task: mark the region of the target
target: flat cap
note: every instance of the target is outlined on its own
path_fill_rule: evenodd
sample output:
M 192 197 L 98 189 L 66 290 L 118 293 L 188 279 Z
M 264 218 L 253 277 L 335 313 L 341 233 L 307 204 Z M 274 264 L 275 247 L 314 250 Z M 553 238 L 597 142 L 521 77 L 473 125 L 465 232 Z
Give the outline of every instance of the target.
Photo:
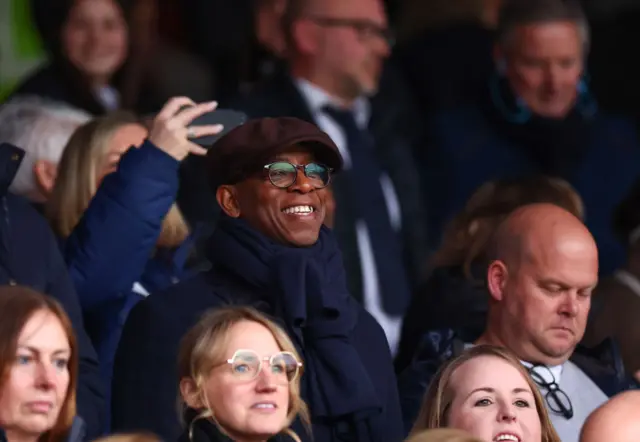
M 207 154 L 207 170 L 210 184 L 214 192 L 220 185 L 237 183 L 260 171 L 261 167 L 278 154 L 286 151 L 290 148 L 302 147 L 307 148 L 315 155 L 317 161 L 324 164 L 333 169 L 333 173 L 337 173 L 342 169 L 343 161 L 338 148 L 328 135 L 314 124 L 292 117 L 252 119 L 235 128 L 215 142 Z

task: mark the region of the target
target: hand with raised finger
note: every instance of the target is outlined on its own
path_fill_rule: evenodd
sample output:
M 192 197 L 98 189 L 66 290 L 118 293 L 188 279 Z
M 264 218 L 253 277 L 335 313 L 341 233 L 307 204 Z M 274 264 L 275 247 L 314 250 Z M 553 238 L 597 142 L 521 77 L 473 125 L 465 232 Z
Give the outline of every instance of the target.
M 214 110 L 217 106 L 217 102 L 212 102 L 197 104 L 187 97 L 174 97 L 168 101 L 152 122 L 149 135 L 149 141 L 175 159 L 181 161 L 190 153 L 201 155 L 206 154 L 206 150 L 192 142 L 188 139 L 208 135 L 218 134 L 223 128 L 219 125 L 189 127 L 190 123 L 196 118 L 206 113 Z

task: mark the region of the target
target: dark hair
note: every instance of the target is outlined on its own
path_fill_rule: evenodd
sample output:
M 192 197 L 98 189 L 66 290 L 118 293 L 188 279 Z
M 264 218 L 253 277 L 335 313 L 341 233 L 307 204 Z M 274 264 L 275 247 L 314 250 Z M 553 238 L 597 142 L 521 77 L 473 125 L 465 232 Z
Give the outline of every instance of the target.
M 68 338 L 71 351 L 69 363 L 69 383 L 66 396 L 57 419 L 53 427 L 39 438 L 39 442 L 64 442 L 71 428 L 73 419 L 76 413 L 76 390 L 78 374 L 78 350 L 75 335 L 70 321 L 62 306 L 55 300 L 30 288 L 21 286 L 0 286 L 0 312 L 2 316 L 0 323 L 0 391 L 4 386 L 10 374 L 11 368 L 16 357 L 18 346 L 18 340 L 24 327 L 34 314 L 41 311 L 45 311 L 54 315 L 60 322 Z
M 42 41 L 48 51 L 52 54 L 60 53 L 61 33 L 64 26 L 72 9 L 79 0 L 30 0 L 31 11 L 33 20 L 35 27 L 42 39 Z M 129 21 L 135 0 L 113 0 L 121 9 L 126 20 Z
M 524 25 L 562 21 L 567 21 L 575 23 L 581 31 L 585 52 L 588 50 L 590 39 L 590 33 L 588 21 L 579 0 L 505 0 L 499 12 L 498 23 L 496 33 L 496 38 L 499 43 L 503 45 L 508 45 L 508 41 L 514 28 Z
M 463 266 L 466 276 L 471 277 L 470 266 L 478 260 L 485 259 L 492 236 L 498 225 L 514 210 L 525 205 L 537 203 L 551 203 L 565 209 L 580 219 L 585 215 L 581 198 L 569 183 L 561 179 L 542 176 L 534 176 L 526 178 L 494 180 L 484 184 L 474 192 L 463 209 L 446 227 L 442 244 L 435 254 L 431 263 L 432 267 Z
M 96 115 L 105 114 L 105 110 L 95 97 L 87 80 L 78 69 L 69 62 L 63 51 L 61 34 L 72 9 L 79 0 L 30 0 L 31 11 L 34 24 L 49 55 L 56 74 L 65 82 L 70 94 L 70 104 Z M 130 24 L 131 14 L 135 0 L 112 0 L 121 10 L 128 28 Z M 126 59 L 122 67 L 115 73 L 111 83 L 121 92 L 128 61 Z M 123 102 L 131 101 L 131 97 L 123 97 Z

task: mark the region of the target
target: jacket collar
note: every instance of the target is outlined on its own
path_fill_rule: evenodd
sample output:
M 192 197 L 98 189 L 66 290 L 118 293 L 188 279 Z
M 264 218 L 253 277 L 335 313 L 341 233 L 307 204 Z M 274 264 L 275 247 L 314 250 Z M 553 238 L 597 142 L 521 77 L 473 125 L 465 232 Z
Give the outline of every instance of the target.
M 25 151 L 9 143 L 2 143 L 0 146 L 0 197 L 4 197 L 7 193 L 10 186 L 15 177 L 16 174 L 25 154 Z

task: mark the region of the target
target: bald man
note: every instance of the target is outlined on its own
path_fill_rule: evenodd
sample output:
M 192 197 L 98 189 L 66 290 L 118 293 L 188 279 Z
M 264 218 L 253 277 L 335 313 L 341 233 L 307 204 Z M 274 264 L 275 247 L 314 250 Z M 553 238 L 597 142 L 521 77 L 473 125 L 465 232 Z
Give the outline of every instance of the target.
M 563 442 L 577 442 L 582 425 L 590 413 L 607 400 L 606 394 L 579 368 L 569 360 L 584 334 L 591 303 L 591 295 L 598 281 L 598 251 L 593 237 L 581 221 L 562 208 L 549 204 L 534 204 L 517 209 L 497 229 L 493 246 L 493 260 L 487 271 L 487 286 L 491 297 L 486 330 L 476 343 L 500 345 L 511 349 L 530 370 L 533 379 L 548 398 L 547 403 L 551 419 Z
M 293 116 L 316 124 L 334 140 L 344 159 L 344 173 L 332 184 L 336 205 L 334 228 L 342 252 L 350 292 L 371 313 L 384 329 L 393 353 L 398 346 L 402 317 L 409 303 L 413 289 L 421 281 L 423 266 L 429 247 L 426 230 L 427 224 L 420 179 L 412 151 L 423 147 L 421 130 L 423 123 L 408 97 L 402 81 L 393 77 L 393 72 L 382 68 L 391 51 L 389 25 L 382 0 L 286 0 L 282 19 L 286 43 L 284 72 L 271 76 L 233 106 L 254 118 L 265 117 Z
M 593 237 L 581 221 L 562 208 L 549 204 L 536 204 L 517 209 L 499 228 L 495 235 L 494 258 L 488 269 L 487 276 L 488 289 L 491 295 L 487 329 L 478 342 L 495 344 L 510 348 L 523 359 L 551 366 L 557 366 L 565 363 L 584 334 L 591 301 L 591 294 L 598 281 L 598 251 Z
M 549 204 L 532 204 L 517 209 L 498 228 L 494 236 L 491 253 L 492 260 L 487 271 L 487 287 L 490 299 L 486 330 L 475 343 L 459 341 L 453 333 L 434 336 L 430 339 L 438 344 L 433 350 L 442 357 L 415 363 L 401 376 L 399 384 L 406 429 L 413 423 L 416 392 L 423 392 L 437 367 L 442 361 L 456 355 L 462 348 L 476 344 L 491 344 L 505 347 L 513 351 L 527 368 L 545 398 L 550 417 L 563 442 L 577 442 L 583 424 L 589 414 L 608 399 L 608 394 L 616 394 L 624 387 L 616 384 L 617 373 L 591 359 L 573 362 L 574 351 L 584 334 L 591 301 L 591 294 L 598 281 L 598 252 L 593 237 L 581 221 L 562 208 Z
M 585 423 L 581 435 L 580 442 L 600 442 L 604 441 L 627 442 L 636 442 L 640 441 L 640 391 L 629 391 L 616 396 L 592 413 Z

